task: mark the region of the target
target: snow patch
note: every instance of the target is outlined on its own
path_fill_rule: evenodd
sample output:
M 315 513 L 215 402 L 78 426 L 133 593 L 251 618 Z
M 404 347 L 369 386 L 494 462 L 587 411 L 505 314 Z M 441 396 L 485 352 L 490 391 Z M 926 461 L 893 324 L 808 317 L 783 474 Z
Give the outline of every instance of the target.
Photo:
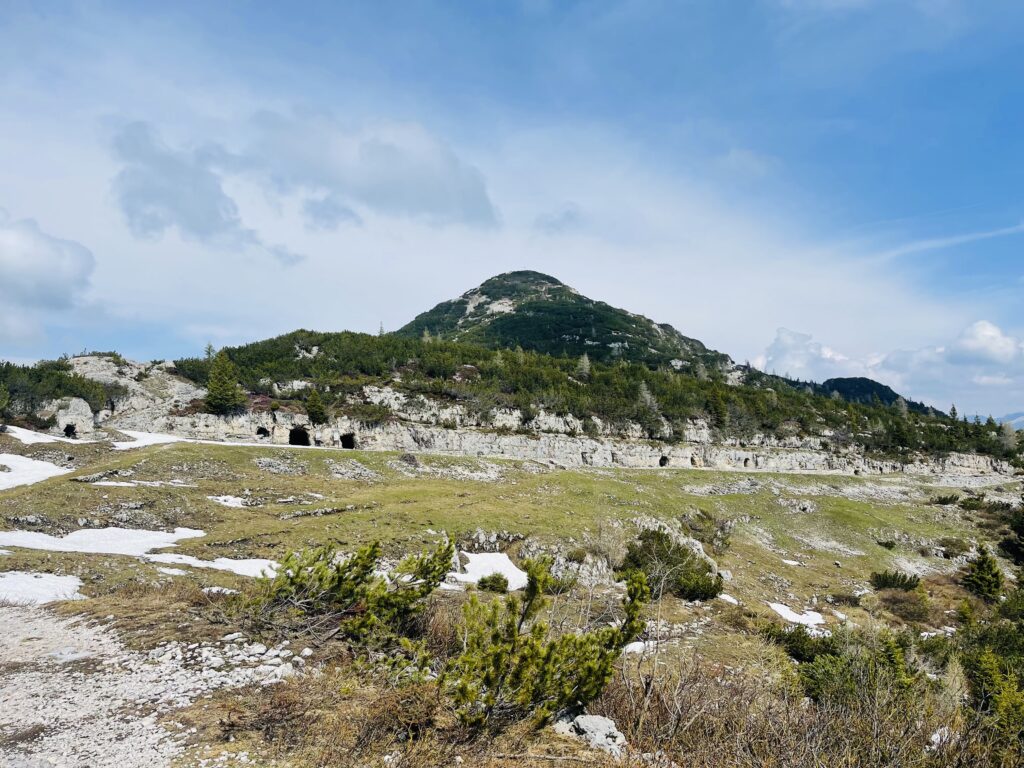
M 38 483 L 56 476 L 66 474 L 72 470 L 56 466 L 51 463 L 37 460 L 13 454 L 0 454 L 0 465 L 8 467 L 9 471 L 0 473 L 0 490 Z
M 98 529 L 79 529 L 59 538 L 44 533 L 27 531 L 0 531 L 0 544 L 44 551 L 126 555 L 140 557 L 147 555 L 151 550 L 172 546 L 182 539 L 201 537 L 205 535 L 204 531 L 178 527 L 172 532 L 164 532 L 111 527 Z
M 624 646 L 622 652 L 625 654 L 641 654 L 655 650 L 658 644 L 657 641 L 634 641 Z
M 172 553 L 162 553 L 150 554 L 151 550 L 174 546 L 178 540 L 205 536 L 204 531 L 178 527 L 172 532 L 164 532 L 119 528 L 115 528 L 83 529 L 72 532 L 63 537 L 55 537 L 44 533 L 25 531 L 0 531 L 0 544 L 44 551 L 71 552 L 135 556 L 153 562 L 168 565 L 179 565 L 228 571 L 245 576 L 273 575 L 278 564 L 272 560 L 262 559 L 233 559 L 221 557 L 213 560 L 204 560 L 191 556 Z
M 523 589 L 527 584 L 527 574 L 516 566 L 505 553 L 468 553 L 464 552 L 460 554 L 468 560 L 464 568 L 464 572 L 455 572 L 448 574 L 458 581 L 475 584 L 483 577 L 497 573 L 504 575 L 508 581 L 509 589 L 514 590 Z
M 144 432 L 125 430 L 119 430 L 124 434 L 131 438 L 131 441 L 117 441 L 112 443 L 112 447 L 116 450 L 125 450 L 155 445 L 171 443 L 184 441 L 184 438 L 166 434 Z
M 734 597 L 725 593 L 723 593 L 718 596 L 718 599 L 729 604 L 734 605 L 739 605 L 739 601 Z
M 246 500 L 240 497 L 228 495 L 221 496 L 207 496 L 208 499 L 216 503 L 226 507 L 241 508 L 246 506 Z
M 0 573 L 0 599 L 18 603 L 42 604 L 60 600 L 85 598 L 78 591 L 82 584 L 81 580 L 74 576 L 62 576 L 53 574 L 12 571 Z
M 227 571 L 243 576 L 256 577 L 265 575 L 273 576 L 279 564 L 273 560 L 256 558 L 248 559 L 233 559 L 221 557 L 213 560 L 203 560 L 192 556 L 172 553 L 146 555 L 148 561 L 176 565 L 184 565 L 193 567 Z
M 803 625 L 809 627 L 815 627 L 824 623 L 825 619 L 820 613 L 813 611 L 807 611 L 801 614 L 794 611 L 784 604 L 776 603 L 769 603 L 769 607 L 787 621 L 791 623 Z

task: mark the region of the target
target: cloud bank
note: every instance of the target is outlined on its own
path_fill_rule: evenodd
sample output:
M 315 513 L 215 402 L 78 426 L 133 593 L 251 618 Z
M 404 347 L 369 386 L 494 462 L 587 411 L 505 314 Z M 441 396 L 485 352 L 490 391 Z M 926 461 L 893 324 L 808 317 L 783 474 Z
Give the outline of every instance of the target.
M 880 381 L 907 395 L 944 409 L 950 406 L 946 399 L 963 404 L 983 402 L 989 398 L 986 391 L 997 388 L 1019 396 L 1024 395 L 1024 340 L 1009 334 L 990 321 L 980 320 L 969 325 L 947 343 L 862 357 L 848 356 L 814 340 L 811 335 L 780 328 L 774 340 L 755 363 L 764 370 L 803 379 L 822 381 L 832 377 L 866 376 Z
M 56 237 L 44 232 L 33 219 L 12 220 L 5 210 L 0 209 L 0 283 L 3 300 L 0 304 L 0 341 L 22 343 L 39 337 L 45 317 L 70 309 L 76 305 L 87 288 L 95 263 L 94 254 L 77 242 Z

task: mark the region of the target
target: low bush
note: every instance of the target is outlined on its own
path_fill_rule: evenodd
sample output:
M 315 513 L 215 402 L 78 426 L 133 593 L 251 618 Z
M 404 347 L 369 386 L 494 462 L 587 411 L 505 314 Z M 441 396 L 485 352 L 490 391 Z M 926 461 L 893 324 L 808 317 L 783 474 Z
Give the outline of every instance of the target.
M 879 598 L 883 606 L 893 614 L 904 621 L 912 623 L 926 623 L 929 619 L 931 608 L 930 600 L 922 588 L 912 590 L 892 589 L 883 590 L 879 594 Z
M 577 547 L 566 553 L 566 561 L 576 564 L 582 564 L 585 562 L 587 555 L 587 550 L 582 547 Z
M 627 574 L 632 570 L 644 573 L 656 596 L 660 598 L 666 592 L 687 600 L 708 600 L 721 594 L 724 584 L 721 576 L 712 572 L 711 565 L 692 550 L 676 541 L 670 534 L 664 531 L 652 529 L 643 531 L 636 540 L 629 545 L 624 559 L 619 569 L 620 573 Z
M 791 628 L 773 624 L 767 624 L 761 628 L 761 635 L 771 642 L 782 647 L 793 660 L 803 663 L 810 662 L 823 655 L 838 655 L 841 651 L 841 645 L 838 639 L 833 635 L 813 636 L 801 624 Z
M 455 548 L 448 542 L 442 542 L 433 551 L 407 558 L 386 578 L 381 574 L 381 545 L 374 543 L 360 548 L 350 557 L 341 557 L 331 545 L 289 554 L 283 561 L 272 578 L 261 578 L 250 606 L 251 617 L 258 623 L 289 624 L 310 631 L 340 631 L 351 637 L 366 638 L 375 633 L 385 637 L 402 630 L 410 619 L 422 609 L 425 600 L 444 578 L 451 566 Z
M 508 593 L 509 583 L 507 577 L 500 573 L 494 573 L 482 577 L 477 581 L 477 586 L 480 590 L 502 594 Z
M 953 559 L 961 556 L 970 551 L 971 547 L 970 543 L 964 539 L 959 537 L 944 537 L 937 540 L 937 545 L 942 548 L 944 557 L 948 559 Z
M 970 592 L 988 602 L 993 602 L 997 600 L 1002 592 L 1003 582 L 1003 575 L 996 560 L 989 552 L 987 548 L 983 547 L 978 556 L 968 564 L 961 578 L 962 585 Z
M 627 581 L 627 594 L 623 601 L 624 619 L 617 627 L 606 626 L 576 634 L 555 635 L 547 623 L 537 618 L 545 603 L 545 584 L 551 577 L 548 563 L 541 561 L 528 561 L 524 565 L 529 578 L 523 596 L 511 595 L 504 600 L 483 604 L 474 595 L 464 609 L 463 651 L 446 664 L 442 678 L 443 688 L 453 697 L 459 719 L 470 727 L 497 727 L 519 719 L 531 718 L 539 725 L 564 708 L 584 706 L 599 695 L 612 675 L 613 665 L 625 645 L 633 640 L 643 628 L 642 609 L 651 595 L 643 573 L 633 572 Z
M 920 584 L 920 579 L 918 576 L 895 571 L 886 571 L 880 572 L 873 572 L 870 576 L 870 581 L 873 587 L 878 590 L 893 589 L 908 591 L 916 589 Z

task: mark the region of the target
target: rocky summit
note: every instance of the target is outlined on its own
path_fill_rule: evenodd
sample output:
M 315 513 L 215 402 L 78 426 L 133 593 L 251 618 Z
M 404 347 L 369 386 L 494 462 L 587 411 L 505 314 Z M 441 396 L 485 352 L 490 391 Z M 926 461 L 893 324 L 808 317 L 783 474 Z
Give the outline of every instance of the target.
M 587 297 L 553 277 L 535 271 L 516 271 L 495 276 L 455 299 L 443 302 L 419 315 L 396 332 L 400 336 L 420 337 L 424 335 L 500 348 L 521 348 L 554 355 L 580 356 L 586 354 L 590 359 L 603 362 L 620 361 L 670 365 L 679 370 L 728 369 L 733 363 L 727 355 L 709 349 L 698 340 L 685 336 L 668 324 L 659 324 L 647 318 Z

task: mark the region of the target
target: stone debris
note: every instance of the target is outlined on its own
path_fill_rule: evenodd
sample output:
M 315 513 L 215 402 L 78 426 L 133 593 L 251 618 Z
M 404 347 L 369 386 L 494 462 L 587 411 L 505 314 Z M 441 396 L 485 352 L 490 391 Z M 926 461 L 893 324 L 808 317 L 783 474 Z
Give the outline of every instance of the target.
M 367 482 L 374 482 L 382 479 L 382 474 L 370 469 L 355 459 L 349 459 L 341 461 L 327 460 L 327 465 L 335 479 L 352 480 Z
M 254 462 L 260 469 L 273 474 L 293 476 L 299 476 L 308 474 L 308 465 L 304 462 L 295 459 L 291 457 L 259 457 L 254 459 Z
M 0 743 L 0 765 L 52 765 L 97 768 L 166 768 L 183 751 L 186 733 L 174 733 L 160 724 L 160 717 L 220 688 L 254 684 L 271 685 L 296 674 L 308 663 L 311 652 L 295 655 L 285 642 L 271 648 L 258 643 L 249 644 L 244 634 L 235 632 L 214 643 L 170 642 L 143 654 L 126 649 L 108 628 L 55 616 L 44 609 L 24 607 L 0 607 L 0 656 L 9 664 L 0 674 L 3 704 L 0 708 L 0 730 L 6 733 L 40 729 L 39 737 L 18 743 Z

